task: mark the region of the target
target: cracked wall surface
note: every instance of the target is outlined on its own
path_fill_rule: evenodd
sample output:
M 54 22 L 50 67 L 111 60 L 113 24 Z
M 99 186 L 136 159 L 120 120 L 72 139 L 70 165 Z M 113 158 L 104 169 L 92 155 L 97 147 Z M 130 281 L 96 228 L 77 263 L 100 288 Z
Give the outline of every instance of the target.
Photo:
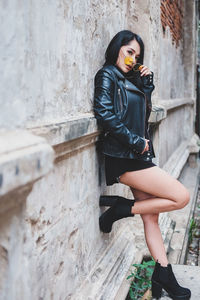
M 178 50 L 173 47 L 171 34 L 167 28 L 164 38 L 161 33 L 160 1 L 118 1 L 114 0 L 109 2 L 99 1 L 71 1 L 67 0 L 49 1 L 27 1 L 9 0 L 0 2 L 1 30 L 1 54 L 0 65 L 2 72 L 0 91 L 1 96 L 0 101 L 2 116 L 0 120 L 0 126 L 8 128 L 31 126 L 38 124 L 49 123 L 92 111 L 93 91 L 93 79 L 97 69 L 104 63 L 104 53 L 112 36 L 122 29 L 130 29 L 142 36 L 145 44 L 145 62 L 155 74 L 156 88 L 154 92 L 154 98 L 169 98 L 182 97 L 183 92 L 184 78 L 181 42 Z

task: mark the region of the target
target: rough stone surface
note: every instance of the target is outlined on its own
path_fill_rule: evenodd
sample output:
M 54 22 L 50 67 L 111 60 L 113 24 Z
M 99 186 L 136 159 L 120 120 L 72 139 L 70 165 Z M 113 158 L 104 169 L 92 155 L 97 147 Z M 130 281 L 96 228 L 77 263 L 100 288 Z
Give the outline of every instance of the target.
M 31 124 L 53 122 L 83 113 L 91 112 L 94 74 L 104 61 L 104 53 L 111 37 L 122 28 L 135 28 L 128 24 L 128 16 L 135 12 L 135 7 L 129 8 L 129 1 L 122 1 L 118 3 L 114 0 L 107 2 L 92 0 L 82 1 L 78 0 L 74 1 L 64 0 L 41 2 L 29 1 L 21 2 L 17 0 L 9 0 L 0 2 L 1 30 L 1 56 L 0 65 L 2 72 L 0 105 L 4 115 L 0 122 L 0 126 L 12 128 L 16 126 L 22 127 Z M 12 104 L 12 110 L 9 109 Z
M 40 126 L 35 126 L 30 128 L 29 130 L 34 134 L 39 135 L 37 136 L 42 136 L 53 146 L 65 143 L 75 139 L 81 138 L 91 134 L 98 134 L 97 129 L 97 123 L 96 119 L 93 114 L 89 113 L 87 114 L 83 114 L 83 115 L 70 118 L 66 121 L 60 122 L 53 124 L 48 124 Z
M 184 74 L 182 56 L 182 43 L 178 49 L 173 46 L 170 32 L 163 37 L 160 29 L 160 20 L 159 1 L 125 1 L 121 2 L 111 1 L 107 4 L 95 0 L 79 1 L 60 0 L 46 3 L 27 1 L 22 4 L 16 0 L 2 1 L 0 5 L 1 23 L 1 56 L 0 65 L 2 71 L 1 100 L 1 108 L 4 113 L 0 126 L 7 127 L 23 126 L 29 124 L 51 122 L 84 113 L 91 112 L 91 107 L 93 91 L 93 76 L 103 62 L 104 53 L 109 40 L 115 33 L 123 28 L 128 28 L 140 34 L 146 46 L 145 61 L 155 73 L 156 89 L 153 96 L 160 99 L 179 98 L 184 97 Z M 105 26 L 109 21 L 112 26 Z M 12 103 L 12 110 L 9 109 Z M 190 59 L 186 56 L 185 60 Z M 143 29 L 141 32 L 141 24 Z
M 13 190 L 29 183 L 38 179 L 47 173 L 52 169 L 53 165 L 54 155 L 52 147 L 46 143 L 45 139 L 33 135 L 28 132 L 22 130 L 8 131 L 4 130 L 0 132 L 0 172 L 1 176 L 0 183 L 0 194 L 1 196 Z

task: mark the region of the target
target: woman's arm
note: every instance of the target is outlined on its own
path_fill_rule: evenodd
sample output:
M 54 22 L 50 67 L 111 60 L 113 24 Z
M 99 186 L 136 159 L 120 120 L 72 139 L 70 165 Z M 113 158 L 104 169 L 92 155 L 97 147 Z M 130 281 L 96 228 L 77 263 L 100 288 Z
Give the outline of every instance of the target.
M 143 76 L 141 77 L 142 83 L 142 88 L 144 92 L 146 95 L 149 107 L 151 108 L 152 107 L 151 96 L 152 93 L 155 87 L 153 82 L 153 78 L 154 74 L 155 73 L 151 72 L 152 73 L 145 76 Z
M 95 78 L 95 82 L 94 105 L 94 112 L 97 119 L 98 124 L 102 126 L 104 130 L 108 131 L 118 139 L 122 143 L 130 148 L 136 150 L 139 154 L 144 150 L 146 143 L 145 139 L 131 132 L 119 119 L 114 112 L 113 102 L 114 88 L 114 80 L 111 74 L 102 69 L 97 72 Z

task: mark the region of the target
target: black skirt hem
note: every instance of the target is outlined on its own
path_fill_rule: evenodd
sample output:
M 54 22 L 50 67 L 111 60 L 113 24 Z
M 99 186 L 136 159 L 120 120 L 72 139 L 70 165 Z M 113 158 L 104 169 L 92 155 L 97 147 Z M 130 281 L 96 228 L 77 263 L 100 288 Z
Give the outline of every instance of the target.
M 112 185 L 115 183 L 119 183 L 119 178 L 123 173 L 132 171 L 136 171 L 156 166 L 156 164 L 152 162 L 152 159 L 149 159 L 148 161 L 133 159 L 122 158 L 114 157 L 107 155 L 105 155 L 105 165 L 106 185 L 108 186 Z

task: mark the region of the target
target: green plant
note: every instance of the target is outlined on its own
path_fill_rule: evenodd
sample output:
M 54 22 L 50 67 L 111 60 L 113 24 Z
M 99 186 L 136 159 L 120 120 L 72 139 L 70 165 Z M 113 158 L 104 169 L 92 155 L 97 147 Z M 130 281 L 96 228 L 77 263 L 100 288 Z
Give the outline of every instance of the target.
M 143 260 L 141 264 L 134 264 L 132 265 L 136 268 L 135 269 L 127 278 L 128 279 L 132 278 L 134 279 L 131 284 L 129 291 L 129 296 L 131 300 L 137 300 L 141 298 L 145 292 L 147 290 L 151 288 L 151 278 L 153 271 L 153 267 L 155 266 L 155 262 L 151 256 L 151 259 L 147 261 Z
M 191 218 L 189 226 L 189 244 L 192 240 L 193 234 L 194 229 L 197 227 L 196 220 L 195 222 L 194 218 Z

